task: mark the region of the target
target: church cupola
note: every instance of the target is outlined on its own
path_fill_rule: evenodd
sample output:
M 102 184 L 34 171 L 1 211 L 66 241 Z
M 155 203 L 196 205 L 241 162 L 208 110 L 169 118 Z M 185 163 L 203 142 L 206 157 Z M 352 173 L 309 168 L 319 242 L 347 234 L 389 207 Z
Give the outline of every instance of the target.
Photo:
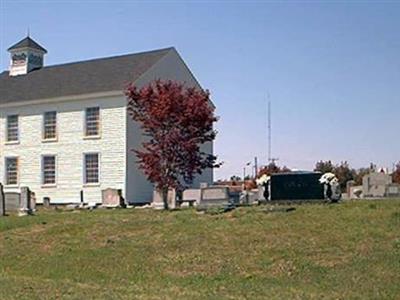
M 8 49 L 11 55 L 10 69 L 9 76 L 25 75 L 34 70 L 39 69 L 43 67 L 44 56 L 48 51 L 42 47 L 28 36 Z

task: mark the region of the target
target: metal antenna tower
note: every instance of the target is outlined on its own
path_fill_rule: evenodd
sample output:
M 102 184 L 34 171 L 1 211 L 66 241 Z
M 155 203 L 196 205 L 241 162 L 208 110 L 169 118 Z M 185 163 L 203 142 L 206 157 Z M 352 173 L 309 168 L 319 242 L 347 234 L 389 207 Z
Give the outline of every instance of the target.
M 272 131 L 271 108 L 271 104 L 270 97 L 269 93 L 267 94 L 268 100 L 268 162 L 275 164 L 276 161 L 280 159 L 278 158 L 273 158 L 272 155 Z

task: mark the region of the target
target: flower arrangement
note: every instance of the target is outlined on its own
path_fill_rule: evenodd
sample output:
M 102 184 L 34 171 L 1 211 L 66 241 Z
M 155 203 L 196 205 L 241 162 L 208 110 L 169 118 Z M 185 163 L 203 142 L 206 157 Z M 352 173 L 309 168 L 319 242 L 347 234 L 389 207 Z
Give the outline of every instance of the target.
M 338 179 L 335 174 L 329 172 L 324 174 L 323 174 L 319 180 L 320 183 L 323 184 L 329 184 L 333 185 L 338 183 L 339 182 Z
M 270 180 L 270 176 L 268 176 L 265 174 L 260 177 L 261 178 L 256 179 L 256 184 L 259 186 L 264 185 Z

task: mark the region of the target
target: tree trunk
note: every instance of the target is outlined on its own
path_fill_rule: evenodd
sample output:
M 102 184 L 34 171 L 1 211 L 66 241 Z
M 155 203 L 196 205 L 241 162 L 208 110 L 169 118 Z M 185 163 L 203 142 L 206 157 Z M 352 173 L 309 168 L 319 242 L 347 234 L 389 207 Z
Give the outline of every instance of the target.
M 162 190 L 162 197 L 164 205 L 164 209 L 167 210 L 169 209 L 168 204 L 168 192 L 169 188 L 167 187 L 163 187 Z

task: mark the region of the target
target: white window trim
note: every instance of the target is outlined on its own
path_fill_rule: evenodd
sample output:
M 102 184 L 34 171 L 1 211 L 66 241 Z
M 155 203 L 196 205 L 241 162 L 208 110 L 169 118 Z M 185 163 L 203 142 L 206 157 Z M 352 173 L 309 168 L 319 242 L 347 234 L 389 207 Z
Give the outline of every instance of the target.
M 20 160 L 19 156 L 15 156 L 11 155 L 12 156 L 5 156 L 4 159 L 4 187 L 11 188 L 18 188 L 20 185 Z M 7 170 L 7 159 L 12 159 L 15 158 L 17 159 L 17 184 L 7 184 L 8 179 Z
M 6 116 L 5 125 L 5 143 L 6 145 L 10 145 L 19 144 L 20 142 L 20 115 L 16 113 L 14 114 L 9 114 Z M 17 133 L 17 140 L 8 141 L 8 130 L 9 126 L 8 119 L 10 116 L 17 116 L 17 124 L 18 128 Z
M 42 142 L 57 142 L 58 140 L 58 112 L 55 110 L 50 110 L 52 111 L 47 111 L 43 112 L 42 117 Z M 45 138 L 45 114 L 51 112 L 55 112 L 56 114 L 56 119 L 55 138 Z
M 83 182 L 83 187 L 97 187 L 101 185 L 101 156 L 100 152 L 92 151 L 90 152 L 84 152 L 83 155 L 82 159 L 83 163 L 83 169 L 82 167 L 83 172 L 82 176 Z M 85 155 L 96 154 L 98 155 L 98 182 L 94 183 L 86 183 L 86 164 Z
M 88 106 L 87 108 L 86 106 L 83 112 L 83 139 L 86 140 L 96 139 L 100 139 L 102 134 L 102 110 L 100 106 Z M 86 135 L 87 129 L 86 125 L 87 125 L 86 119 L 87 117 L 87 109 L 91 109 L 89 108 L 98 108 L 99 110 L 99 123 L 98 134 L 96 135 Z
M 41 187 L 46 188 L 52 188 L 57 187 L 58 179 L 58 156 L 55 154 L 51 153 L 41 154 Z M 45 184 L 44 181 L 44 157 L 46 157 L 47 156 L 54 156 L 55 158 L 55 183 L 49 184 Z

